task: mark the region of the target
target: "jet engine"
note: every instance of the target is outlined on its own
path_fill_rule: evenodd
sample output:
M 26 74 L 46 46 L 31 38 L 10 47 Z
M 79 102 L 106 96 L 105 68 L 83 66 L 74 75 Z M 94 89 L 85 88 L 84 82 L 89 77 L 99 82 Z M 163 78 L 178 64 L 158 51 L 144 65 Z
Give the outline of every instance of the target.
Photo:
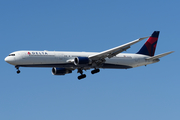
M 59 68 L 53 67 L 52 70 L 52 74 L 55 75 L 66 75 L 64 74 L 72 73 L 72 70 L 69 70 L 65 68 Z
M 91 64 L 91 60 L 87 57 L 76 57 L 74 60 L 74 64 L 77 65 L 82 65 Z

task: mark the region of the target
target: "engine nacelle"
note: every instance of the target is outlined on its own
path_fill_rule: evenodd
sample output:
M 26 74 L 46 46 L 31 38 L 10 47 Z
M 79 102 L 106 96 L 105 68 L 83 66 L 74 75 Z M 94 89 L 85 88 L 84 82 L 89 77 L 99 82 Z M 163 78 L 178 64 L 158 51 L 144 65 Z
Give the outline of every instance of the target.
M 68 70 L 65 68 L 59 68 L 53 67 L 52 70 L 52 74 L 55 75 L 64 75 L 70 73 L 72 73 L 72 70 Z
M 91 62 L 91 60 L 87 57 L 76 57 L 74 60 L 74 64 L 77 65 L 84 65 L 92 63 Z

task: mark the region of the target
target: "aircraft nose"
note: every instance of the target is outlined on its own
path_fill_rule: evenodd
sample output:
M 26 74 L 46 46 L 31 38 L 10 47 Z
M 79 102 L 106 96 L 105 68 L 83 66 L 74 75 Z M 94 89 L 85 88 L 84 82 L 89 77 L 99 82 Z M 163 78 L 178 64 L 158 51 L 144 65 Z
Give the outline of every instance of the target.
M 7 62 L 9 62 L 9 60 L 7 56 L 4 60 Z
M 11 63 L 15 60 L 12 58 L 7 56 L 4 60 L 8 63 Z

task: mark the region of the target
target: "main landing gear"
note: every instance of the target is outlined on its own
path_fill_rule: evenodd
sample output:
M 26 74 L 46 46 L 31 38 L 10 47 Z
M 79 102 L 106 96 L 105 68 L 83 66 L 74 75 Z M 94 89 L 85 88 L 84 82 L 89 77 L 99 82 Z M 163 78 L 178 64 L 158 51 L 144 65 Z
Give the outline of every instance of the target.
M 17 74 L 21 73 L 20 72 L 19 67 L 15 66 L 15 67 L 17 70 Z
M 82 69 L 78 69 L 78 73 L 82 74 L 79 76 L 78 77 L 79 81 L 80 80 L 86 77 L 85 73 L 84 75 Z
M 92 70 L 91 73 L 94 74 L 100 72 L 100 69 L 94 69 L 96 70 Z
M 80 80 L 84 78 L 86 78 L 86 76 L 87 75 L 83 74 L 83 70 L 82 69 L 78 69 L 78 72 L 76 72 L 81 74 L 82 75 L 78 76 L 79 81 Z M 95 69 L 90 72 L 93 74 L 100 72 L 100 69 Z

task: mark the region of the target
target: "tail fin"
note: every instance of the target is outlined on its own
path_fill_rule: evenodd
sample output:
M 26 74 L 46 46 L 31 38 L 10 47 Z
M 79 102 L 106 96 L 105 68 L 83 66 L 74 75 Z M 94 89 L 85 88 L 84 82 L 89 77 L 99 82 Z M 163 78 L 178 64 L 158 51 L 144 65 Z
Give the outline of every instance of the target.
M 160 31 L 154 31 L 153 33 L 146 42 L 143 46 L 137 53 L 137 54 L 141 54 L 150 56 L 154 56 L 154 55 L 156 48 L 157 43 Z

